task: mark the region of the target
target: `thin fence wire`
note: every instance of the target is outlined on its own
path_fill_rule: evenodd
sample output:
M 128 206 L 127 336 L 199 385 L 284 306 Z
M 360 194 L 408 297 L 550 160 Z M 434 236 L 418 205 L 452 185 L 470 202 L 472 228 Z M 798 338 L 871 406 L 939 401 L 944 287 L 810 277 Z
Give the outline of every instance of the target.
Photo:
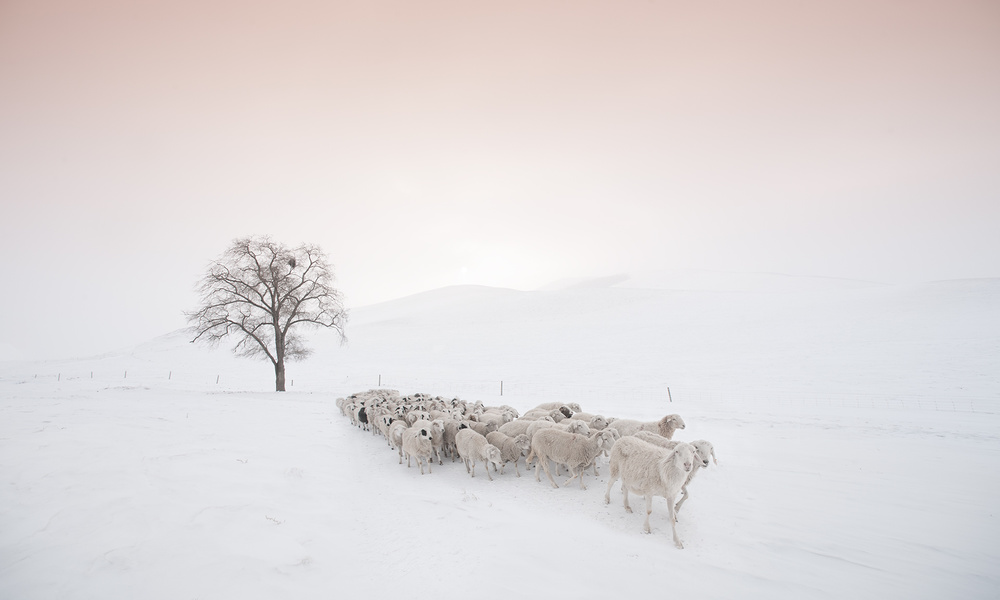
M 736 411 L 775 408 L 845 408 L 895 410 L 924 410 L 971 413 L 1000 414 L 1000 396 L 970 396 L 943 392 L 937 393 L 828 391 L 763 388 L 715 389 L 699 386 L 672 387 L 667 384 L 631 384 L 596 382 L 574 382 L 398 376 L 389 374 L 362 374 L 348 375 L 305 373 L 298 377 L 290 376 L 286 383 L 286 390 L 329 394 L 338 396 L 380 387 L 399 390 L 403 395 L 420 392 L 432 395 L 524 407 L 544 401 L 576 402 L 585 406 L 615 407 L 625 413 L 634 407 L 682 405 Z M 136 387 L 238 391 L 273 391 L 273 374 L 266 369 L 215 370 L 205 369 L 198 371 L 140 368 L 118 370 L 74 370 L 30 373 L 0 374 L 0 382 L 22 385 L 50 385 L 95 387 Z

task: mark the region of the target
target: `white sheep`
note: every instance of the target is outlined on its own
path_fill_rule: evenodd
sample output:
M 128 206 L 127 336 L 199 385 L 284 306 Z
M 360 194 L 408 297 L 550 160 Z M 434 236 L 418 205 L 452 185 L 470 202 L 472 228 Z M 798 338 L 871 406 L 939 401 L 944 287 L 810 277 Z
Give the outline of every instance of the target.
M 403 453 L 402 442 L 402 433 L 407 430 L 408 426 L 404 419 L 396 419 L 390 424 L 387 437 L 392 448 L 398 449 L 399 455 L 399 464 L 402 464 Z
M 566 485 L 579 476 L 581 489 L 586 489 L 583 480 L 583 470 L 606 448 L 610 448 L 615 443 L 610 432 L 597 431 L 588 436 L 566 432 L 553 428 L 546 428 L 538 431 L 531 440 L 531 451 L 538 461 L 535 468 L 536 481 L 540 481 L 539 469 L 543 467 L 554 488 L 559 488 L 551 474 L 548 463 L 550 459 L 557 464 L 567 466 L 572 476 L 563 484 Z
M 498 431 L 487 433 L 486 438 L 489 443 L 497 447 L 501 452 L 504 467 L 507 462 L 513 462 L 515 466 L 516 477 L 520 477 L 518 463 L 521 457 L 526 455 L 530 448 L 530 439 L 526 434 L 522 434 L 512 437 L 506 435 Z M 503 473 L 503 465 L 500 472 Z
M 717 464 L 717 460 L 714 453 L 714 446 L 708 440 L 696 440 L 689 443 L 695 448 L 695 460 L 692 469 L 688 474 L 681 489 L 681 498 L 675 506 L 675 518 L 681 507 L 689 496 L 687 489 L 690 483 L 700 468 L 707 468 L 710 463 L 709 458 Z M 651 432 L 641 431 L 632 436 L 668 449 L 674 449 L 680 442 L 669 440 Z
M 567 418 L 566 414 L 562 411 L 558 409 L 533 409 L 528 411 L 519 418 L 526 420 L 537 420 L 546 417 L 551 417 L 554 421 L 559 422 Z
M 474 430 L 481 435 L 485 437 L 485 435 L 492 431 L 496 431 L 498 429 L 498 425 L 494 422 L 479 422 L 470 420 L 461 421 L 469 428 Z
M 527 431 L 531 424 L 540 421 L 555 423 L 555 420 L 551 417 L 547 416 L 537 420 L 526 419 L 522 417 L 506 424 L 502 425 L 498 430 L 500 432 L 511 437 L 515 437 L 521 434 L 527 434 Z
M 676 514 L 674 501 L 693 466 L 695 452 L 694 447 L 681 441 L 672 451 L 631 436 L 625 436 L 616 442 L 612 449 L 610 459 L 610 474 L 605 496 L 606 505 L 610 503 L 610 494 L 613 484 L 620 478 L 622 482 L 623 501 L 626 512 L 632 513 L 628 500 L 629 492 L 644 495 L 646 502 L 646 517 L 644 526 L 646 533 L 651 533 L 649 518 L 652 511 L 652 502 L 654 495 L 666 498 L 674 542 L 677 548 L 684 548 L 676 530 Z
M 468 428 L 459 430 L 456 436 L 456 443 L 457 453 L 463 460 L 469 473 L 473 478 L 477 459 L 483 461 L 488 477 L 492 481 L 489 468 L 491 463 L 497 471 L 502 465 L 502 458 L 500 450 L 488 442 L 486 437 L 472 429 Z
M 582 413 L 578 412 L 573 414 L 570 418 L 574 420 L 579 420 L 585 422 L 592 429 L 602 430 L 608 426 L 608 420 L 602 415 L 593 415 L 589 413 Z
M 542 403 L 535 407 L 537 409 L 542 409 L 547 410 L 567 408 L 572 412 L 582 412 L 581 406 L 577 403 L 548 402 L 546 403 Z
M 685 429 L 685 424 L 679 415 L 673 414 L 665 416 L 658 421 L 650 421 L 646 422 L 629 419 L 617 419 L 609 420 L 608 425 L 615 428 L 621 436 L 629 436 L 641 430 L 651 431 L 669 439 L 671 439 L 676 429 Z
M 590 435 L 591 429 L 586 422 L 579 420 L 567 419 L 555 425 L 563 431 L 585 435 Z
M 534 421 L 530 423 L 524 432 L 532 440 L 534 436 L 539 430 L 546 428 L 557 428 L 558 424 L 550 419 Z
M 345 407 L 350 403 L 347 399 L 342 397 L 338 397 L 335 402 L 336 407 L 340 410 L 343 416 L 348 417 L 348 409 Z
M 590 431 L 585 422 L 567 419 L 559 423 L 548 420 L 541 420 L 531 423 L 527 428 L 526 433 L 529 439 L 533 439 L 535 433 L 541 429 L 548 428 L 556 428 L 563 431 L 589 436 Z M 533 462 L 535 455 L 534 451 L 529 451 L 526 460 L 526 469 Z

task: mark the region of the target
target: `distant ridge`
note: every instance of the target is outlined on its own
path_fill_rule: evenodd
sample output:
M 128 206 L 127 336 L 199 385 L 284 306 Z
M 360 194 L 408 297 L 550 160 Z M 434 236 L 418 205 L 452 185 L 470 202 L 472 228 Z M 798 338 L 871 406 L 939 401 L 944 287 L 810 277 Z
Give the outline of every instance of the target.
M 594 288 L 612 288 L 669 290 L 688 291 L 733 291 L 774 292 L 814 291 L 830 289 L 855 289 L 887 286 L 883 283 L 842 278 L 811 276 L 799 276 L 762 272 L 734 272 L 688 269 L 680 270 L 644 271 L 591 278 L 562 279 L 545 286 L 541 290 L 549 291 Z

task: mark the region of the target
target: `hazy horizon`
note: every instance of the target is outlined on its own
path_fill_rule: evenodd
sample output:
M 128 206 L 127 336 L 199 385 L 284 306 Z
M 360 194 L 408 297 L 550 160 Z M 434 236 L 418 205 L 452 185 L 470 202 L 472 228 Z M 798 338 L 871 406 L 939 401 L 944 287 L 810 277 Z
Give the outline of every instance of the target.
M 798 3 L 776 0 L 750 5 L 732 0 L 708 6 L 674 2 L 514 2 L 500 6 L 450 2 L 291 2 L 279 8 L 261 2 L 133 3 L 122 0 L 39 3 L 11 0 L 0 5 L 0 248 L 4 251 L 1 345 L 36 358 L 92 354 L 175 330 L 195 303 L 194 283 L 234 237 L 265 233 L 284 243 L 316 242 L 328 253 L 348 305 L 357 307 L 458 283 L 534 289 L 560 279 L 675 269 L 778 273 L 899 283 L 1000 275 L 1000 4 L 966 1 Z

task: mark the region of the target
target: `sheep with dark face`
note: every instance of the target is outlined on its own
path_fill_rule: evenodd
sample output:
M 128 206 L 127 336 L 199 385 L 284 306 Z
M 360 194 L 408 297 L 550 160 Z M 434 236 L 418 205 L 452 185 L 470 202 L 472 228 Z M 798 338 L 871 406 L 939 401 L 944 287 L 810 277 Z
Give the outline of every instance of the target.
M 452 419 L 444 421 L 444 428 L 442 449 L 445 454 L 451 456 L 453 462 L 455 462 L 457 455 L 456 444 L 455 442 L 458 431 L 468 428 L 466 424 L 460 421 Z
M 437 458 L 439 465 L 444 464 L 442 459 L 444 452 L 443 448 L 444 444 L 444 420 L 435 420 L 431 421 L 423 419 L 415 422 L 411 427 L 425 427 L 430 431 L 431 435 L 432 445 L 434 454 Z
M 389 430 L 392 423 L 396 421 L 391 415 L 391 413 L 382 413 L 376 421 L 376 430 L 385 437 L 389 446 L 392 447 L 392 442 L 389 438 Z
M 365 430 L 369 430 L 369 423 L 366 406 L 362 405 L 355 406 L 354 415 L 354 420 L 358 426 Z
M 407 466 L 410 467 L 410 459 L 414 458 L 417 462 L 422 474 L 424 474 L 423 465 L 427 465 L 427 472 L 431 474 L 431 458 L 433 451 L 430 428 L 426 427 L 410 427 L 402 432 L 402 451 L 407 457 Z
M 567 411 L 571 413 L 582 412 L 581 406 L 577 403 L 573 402 L 568 403 L 556 402 L 545 402 L 547 403 L 542 403 L 535 407 L 535 409 L 551 410 L 556 409 L 563 411 L 565 413 Z M 566 414 L 567 418 L 568 418 L 572 415 Z M 566 408 L 566 411 L 562 410 Z

